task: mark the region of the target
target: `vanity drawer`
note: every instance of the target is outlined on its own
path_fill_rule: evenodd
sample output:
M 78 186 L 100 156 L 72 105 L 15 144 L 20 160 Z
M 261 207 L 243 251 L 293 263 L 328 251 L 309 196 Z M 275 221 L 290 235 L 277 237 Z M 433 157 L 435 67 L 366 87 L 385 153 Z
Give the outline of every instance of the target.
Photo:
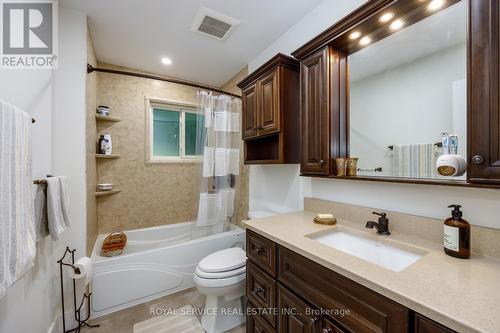
M 455 332 L 421 315 L 417 314 L 415 314 L 414 325 L 414 332 L 417 333 L 455 333 Z
M 402 306 L 318 264 L 279 245 L 278 274 L 278 280 L 296 293 L 307 299 L 315 306 L 322 309 L 349 311 L 348 315 L 336 315 L 331 318 L 339 322 L 349 330 L 358 333 L 379 333 L 386 332 L 391 333 L 408 332 L 409 324 L 409 310 Z
M 263 317 L 257 314 L 258 311 L 252 311 L 256 307 L 249 302 L 248 305 L 248 312 L 246 324 L 246 333 L 275 333 L 276 329 L 271 326 Z
M 276 277 L 276 259 L 277 245 L 273 242 L 249 230 L 248 229 L 246 233 L 247 237 L 247 257 L 260 267 L 262 269 L 273 277 Z
M 324 319 L 324 327 L 322 331 L 322 333 L 348 333 L 348 332 L 344 330 L 338 325 L 327 319 Z
M 276 324 L 276 315 L 274 311 L 276 303 L 276 282 L 253 263 L 249 261 L 247 264 L 247 269 L 246 292 L 248 300 L 253 304 L 262 309 L 267 310 L 267 311 L 261 314 L 274 328 Z

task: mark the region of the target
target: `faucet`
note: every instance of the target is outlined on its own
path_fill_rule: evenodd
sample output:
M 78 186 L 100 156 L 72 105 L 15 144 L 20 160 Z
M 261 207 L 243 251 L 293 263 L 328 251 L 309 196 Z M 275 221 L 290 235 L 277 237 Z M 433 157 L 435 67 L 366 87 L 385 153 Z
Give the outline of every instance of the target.
M 371 229 L 375 228 L 377 229 L 377 233 L 381 235 L 390 235 L 389 228 L 389 221 L 387 217 L 385 212 L 377 213 L 379 212 L 373 212 L 374 215 L 376 215 L 380 216 L 378 220 L 378 223 L 373 221 L 368 221 L 366 224 L 366 228 L 370 228 Z

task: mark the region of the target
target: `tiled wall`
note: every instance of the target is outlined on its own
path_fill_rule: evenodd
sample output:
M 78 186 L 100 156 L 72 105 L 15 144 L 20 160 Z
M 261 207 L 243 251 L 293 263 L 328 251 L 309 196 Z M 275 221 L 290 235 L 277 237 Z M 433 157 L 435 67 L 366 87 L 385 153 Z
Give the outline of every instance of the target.
M 122 122 L 107 124 L 99 124 L 97 129 L 99 133 L 111 133 L 113 142 L 113 153 L 124 156 L 119 159 L 97 161 L 97 182 L 112 182 L 122 193 L 97 199 L 98 233 L 106 233 L 118 230 L 127 230 L 196 220 L 201 163 L 171 163 L 153 164 L 145 163 L 146 109 L 145 96 L 168 101 L 174 101 L 196 104 L 196 88 L 160 81 L 106 73 L 97 73 L 97 105 L 106 105 L 110 107 L 112 116 L 120 118 Z M 242 167 L 238 191 L 235 221 L 246 218 L 248 208 L 248 172 Z M 98 67 L 119 68 L 115 66 L 100 63 Z M 118 68 L 124 70 L 131 71 L 130 69 Z M 93 114 L 95 110 L 88 110 Z

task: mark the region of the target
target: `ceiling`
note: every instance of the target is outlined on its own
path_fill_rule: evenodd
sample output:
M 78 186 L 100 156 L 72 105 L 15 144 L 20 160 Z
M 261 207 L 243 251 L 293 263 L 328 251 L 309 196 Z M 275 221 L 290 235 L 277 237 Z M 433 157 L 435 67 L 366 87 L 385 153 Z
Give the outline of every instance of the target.
M 98 61 L 198 82 L 218 87 L 226 82 L 256 56 L 316 6 L 322 0 L 150 0 L 59 0 L 62 5 L 76 9 L 89 15 L 89 25 Z M 219 12 L 240 22 L 229 37 L 222 41 L 189 30 L 198 11 L 202 6 Z M 161 63 L 162 56 L 172 58 L 172 65 L 166 66 Z
M 460 2 L 437 13 L 388 37 L 349 56 L 350 81 L 353 82 L 414 61 L 459 44 L 464 44 L 464 53 L 467 34 L 467 9 L 465 0 Z

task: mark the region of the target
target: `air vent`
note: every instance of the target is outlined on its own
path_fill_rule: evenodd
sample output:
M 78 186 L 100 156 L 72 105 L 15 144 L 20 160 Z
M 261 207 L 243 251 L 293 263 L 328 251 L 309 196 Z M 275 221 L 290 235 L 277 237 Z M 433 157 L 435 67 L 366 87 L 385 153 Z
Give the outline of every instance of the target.
M 217 39 L 222 40 L 226 39 L 234 29 L 234 27 L 238 25 L 239 21 L 226 16 L 220 13 L 205 7 L 201 7 L 195 17 L 191 30 Z

